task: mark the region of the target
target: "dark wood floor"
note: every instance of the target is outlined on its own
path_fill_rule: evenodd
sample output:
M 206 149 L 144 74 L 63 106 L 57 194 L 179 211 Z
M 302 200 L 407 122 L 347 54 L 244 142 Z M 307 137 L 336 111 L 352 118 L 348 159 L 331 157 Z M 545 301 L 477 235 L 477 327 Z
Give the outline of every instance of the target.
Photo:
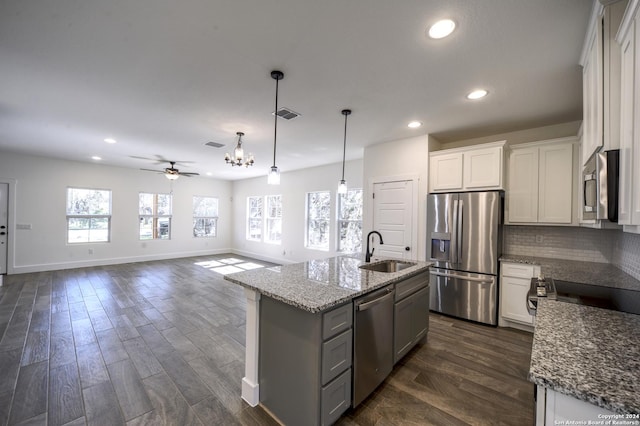
M 245 300 L 241 288 L 223 280 L 221 275 L 196 263 L 232 256 L 212 256 L 204 258 L 192 258 L 6 276 L 0 294 L 0 424 L 83 425 L 277 425 L 260 407 L 252 408 L 240 399 L 240 384 L 244 371 Z M 345 425 L 435 425 L 482 424 L 529 425 L 533 423 L 533 386 L 526 381 L 532 339 L 530 334 L 513 330 L 491 328 L 432 314 L 428 342 L 412 351 L 378 390 L 356 410 L 350 410 L 338 423 Z

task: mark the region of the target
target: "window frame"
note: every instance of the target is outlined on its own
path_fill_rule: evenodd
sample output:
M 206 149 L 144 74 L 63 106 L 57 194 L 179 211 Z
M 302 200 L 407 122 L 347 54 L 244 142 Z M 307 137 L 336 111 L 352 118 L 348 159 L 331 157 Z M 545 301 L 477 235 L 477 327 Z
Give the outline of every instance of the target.
M 345 219 L 341 218 L 342 205 L 344 198 L 346 194 L 337 194 L 336 228 L 336 240 L 337 252 L 344 253 L 357 253 L 362 252 L 362 235 L 363 213 L 363 204 L 361 207 L 361 214 L 359 220 Z M 341 235 L 342 223 L 360 223 L 361 234 L 360 235 L 360 250 L 351 251 L 349 250 L 345 250 L 342 246 L 342 240 Z M 347 193 L 357 191 L 361 193 L 361 203 L 364 204 L 364 193 L 362 188 L 354 188 L 349 190 L 348 188 Z
M 263 239 L 264 243 L 280 245 L 282 242 L 282 220 L 283 216 L 282 212 L 283 208 L 282 195 L 280 194 L 275 194 L 271 195 L 266 195 L 264 202 L 263 218 L 264 230 Z M 275 211 L 279 211 L 279 215 L 274 216 L 270 216 L 271 209 L 269 204 L 271 199 L 275 199 L 276 197 L 279 201 L 279 210 L 277 207 Z M 271 228 L 275 223 L 279 223 L 280 233 L 279 232 L 280 238 L 276 240 L 273 240 L 269 238 L 271 234 Z
M 219 198 L 214 196 L 206 196 L 192 195 L 193 207 L 193 228 L 192 226 L 193 234 L 193 238 L 216 238 L 217 234 L 219 214 Z M 196 209 L 195 204 L 197 198 L 204 200 L 208 199 L 215 200 L 215 215 L 205 216 L 197 216 L 195 209 Z M 196 223 L 199 221 L 212 221 L 214 230 L 212 234 L 197 235 L 196 230 Z
M 245 238 L 247 241 L 262 242 L 264 231 L 264 197 L 260 196 L 247 196 L 246 215 L 246 227 Z M 260 217 L 251 217 L 251 210 L 253 206 L 251 204 L 251 200 L 256 200 L 260 202 Z M 257 238 L 252 238 L 251 233 L 252 229 L 260 229 L 260 236 Z M 256 228 L 251 228 L 251 221 L 259 221 L 260 225 Z
M 329 251 L 331 247 L 331 191 L 325 190 L 320 191 L 315 191 L 307 192 L 305 198 L 305 248 L 314 250 Z M 310 210 L 310 196 L 317 194 L 327 194 L 328 206 L 326 218 L 315 219 L 311 219 Z M 326 222 L 327 229 L 326 232 L 326 246 L 316 245 L 312 244 L 310 240 L 311 233 L 310 230 L 310 225 L 312 220 L 316 222 Z
M 138 194 L 138 216 L 139 220 L 138 233 L 138 239 L 142 241 L 167 240 L 171 240 L 172 229 L 173 203 L 173 194 L 169 193 L 162 193 L 140 192 Z M 140 198 L 142 194 L 152 195 L 154 200 L 152 204 L 152 214 L 140 214 Z M 158 195 L 168 196 L 169 199 L 170 214 L 164 214 L 162 215 L 158 214 Z M 141 226 L 144 218 L 150 218 L 152 222 L 152 228 L 151 226 L 152 233 L 150 238 L 142 238 L 141 233 Z M 165 218 L 169 219 L 168 220 L 167 238 L 162 238 L 162 232 L 158 232 L 161 226 L 160 220 Z
M 111 189 L 101 188 L 93 188 L 69 186 L 68 185 L 66 193 L 65 214 L 66 212 L 66 244 L 76 245 L 79 244 L 86 244 L 111 243 L 111 227 L 113 192 Z M 108 193 L 108 214 L 69 214 L 69 195 L 71 190 L 98 191 Z M 87 228 L 88 236 L 87 241 L 70 241 L 69 235 L 70 229 L 70 220 L 77 219 L 87 219 L 90 223 L 96 219 L 104 219 L 107 219 L 107 240 L 91 241 L 90 237 L 92 228 L 91 227 Z

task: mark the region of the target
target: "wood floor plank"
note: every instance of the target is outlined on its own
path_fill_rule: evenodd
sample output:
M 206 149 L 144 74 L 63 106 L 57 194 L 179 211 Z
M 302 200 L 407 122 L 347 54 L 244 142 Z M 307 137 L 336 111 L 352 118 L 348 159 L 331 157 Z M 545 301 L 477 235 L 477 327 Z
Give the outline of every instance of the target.
M 16 382 L 20 368 L 20 363 L 22 356 L 22 349 L 14 349 L 12 350 L 0 352 L 0 395 L 8 392 L 12 393 L 16 385 Z
M 137 329 L 147 345 L 153 353 L 157 356 L 165 355 L 174 351 L 175 349 L 153 325 L 149 324 L 144 326 L 138 327 Z
M 105 365 L 100 348 L 97 343 L 92 343 L 86 345 L 76 346 L 76 350 L 77 360 L 82 387 L 82 389 L 96 385 L 109 380 L 108 372 Z
M 123 342 L 123 344 L 138 373 L 141 378 L 145 378 L 163 372 L 162 367 L 156 357 L 146 344 L 142 337 L 132 339 Z
M 47 408 L 48 368 L 48 361 L 42 361 L 21 367 L 19 373 L 10 414 L 10 423 L 15 424 L 46 412 Z
M 128 359 L 108 365 L 109 374 L 112 382 L 121 408 L 124 415 L 125 420 L 130 420 L 152 410 L 152 406 L 142 382 L 132 362 Z
M 86 421 L 88 426 L 123 425 L 125 421 L 119 406 L 117 398 L 111 382 L 107 381 L 90 387 L 83 389 L 83 398 L 86 415 Z
M 125 341 L 140 336 L 140 334 L 126 315 L 121 315 L 112 317 L 112 322 L 115 330 L 119 337 L 121 341 Z
M 83 402 L 78 368 L 75 362 L 61 365 L 50 369 L 49 376 L 48 411 L 48 425 L 53 426 L 64 425 L 69 422 L 84 416 Z
M 128 358 L 128 354 L 114 329 L 108 329 L 96 333 L 104 361 L 107 365 L 113 363 L 123 360 Z
M 205 356 L 203 352 L 194 345 L 192 341 L 188 339 L 185 335 L 176 328 L 172 327 L 161 332 L 165 338 L 185 360 L 189 361 L 189 360 L 200 357 Z
M 27 336 L 22 357 L 21 365 L 27 365 L 47 360 L 49 358 L 50 336 L 49 331 L 44 331 L 30 330 Z
M 52 335 L 50 345 L 50 369 L 71 363 L 76 364 L 76 357 L 73 334 L 71 330 L 67 330 L 67 331 Z
M 84 345 L 98 342 L 94 331 L 93 326 L 89 318 L 89 317 L 78 320 L 72 320 L 72 327 L 75 343 L 77 345 Z
M 160 355 L 157 358 L 168 375 L 174 382 L 189 404 L 192 405 L 210 396 L 211 392 L 205 385 L 200 378 L 178 352 L 175 351 L 168 354 Z

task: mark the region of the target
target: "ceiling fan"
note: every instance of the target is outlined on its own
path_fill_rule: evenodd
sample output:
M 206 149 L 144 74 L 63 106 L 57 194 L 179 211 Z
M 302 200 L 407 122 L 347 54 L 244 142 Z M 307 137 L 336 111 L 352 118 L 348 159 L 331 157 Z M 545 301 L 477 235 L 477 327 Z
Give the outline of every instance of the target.
M 159 170 L 142 168 L 140 170 L 146 171 L 150 171 L 164 174 L 167 179 L 171 180 L 175 180 L 182 176 L 190 177 L 199 175 L 199 173 L 191 172 L 180 172 L 179 169 L 175 168 L 175 163 L 189 163 L 191 162 L 181 161 L 182 162 L 159 159 L 158 164 L 163 162 L 167 162 L 171 165 L 163 170 Z

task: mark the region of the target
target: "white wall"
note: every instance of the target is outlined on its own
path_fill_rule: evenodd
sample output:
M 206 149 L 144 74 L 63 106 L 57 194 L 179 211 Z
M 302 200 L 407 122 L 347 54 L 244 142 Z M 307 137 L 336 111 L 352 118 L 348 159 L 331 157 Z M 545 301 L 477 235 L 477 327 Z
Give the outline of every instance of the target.
M 281 184 L 276 186 L 268 185 L 266 176 L 246 180 L 234 181 L 232 209 L 234 220 L 232 244 L 236 253 L 278 263 L 286 263 L 335 256 L 337 235 L 336 218 L 337 189 L 341 175 L 342 163 L 336 163 L 330 165 L 294 171 L 281 174 Z M 282 195 L 283 212 L 282 244 L 246 241 L 246 214 L 247 196 Z M 306 193 L 315 191 L 332 191 L 330 251 L 325 251 L 305 248 Z M 362 159 L 346 162 L 345 177 L 349 188 L 363 188 L 362 177 Z
M 428 176 L 428 144 L 429 140 L 427 134 L 415 137 L 387 142 L 367 147 L 364 152 L 364 174 L 363 178 L 366 186 L 364 201 L 364 216 L 363 230 L 365 235 L 372 230 L 373 218 L 373 202 L 371 194 L 374 183 L 395 180 L 403 180 L 416 179 L 418 183 L 418 200 L 417 198 L 418 209 L 415 232 L 418 236 L 418 249 L 417 260 L 424 260 L 426 256 L 426 197 L 428 190 L 427 180 Z
M 228 252 L 231 248 L 231 230 L 233 223 L 230 213 L 231 182 L 198 177 L 187 178 L 182 177 L 173 183 L 173 212 L 171 240 L 139 241 L 138 236 L 138 192 L 167 193 L 171 191 L 171 182 L 161 175 L 137 170 L 90 163 L 75 162 L 4 152 L 0 152 L 0 179 L 15 183 L 10 186 L 15 192 L 15 204 L 10 214 L 13 218 L 11 224 L 30 224 L 31 230 L 11 228 L 8 273 L 17 273 L 149 260 Z M 75 187 L 112 189 L 112 208 L 111 243 L 66 244 L 66 188 Z M 193 238 L 192 233 L 192 195 L 214 196 L 219 198 L 219 209 L 218 236 L 214 238 Z

